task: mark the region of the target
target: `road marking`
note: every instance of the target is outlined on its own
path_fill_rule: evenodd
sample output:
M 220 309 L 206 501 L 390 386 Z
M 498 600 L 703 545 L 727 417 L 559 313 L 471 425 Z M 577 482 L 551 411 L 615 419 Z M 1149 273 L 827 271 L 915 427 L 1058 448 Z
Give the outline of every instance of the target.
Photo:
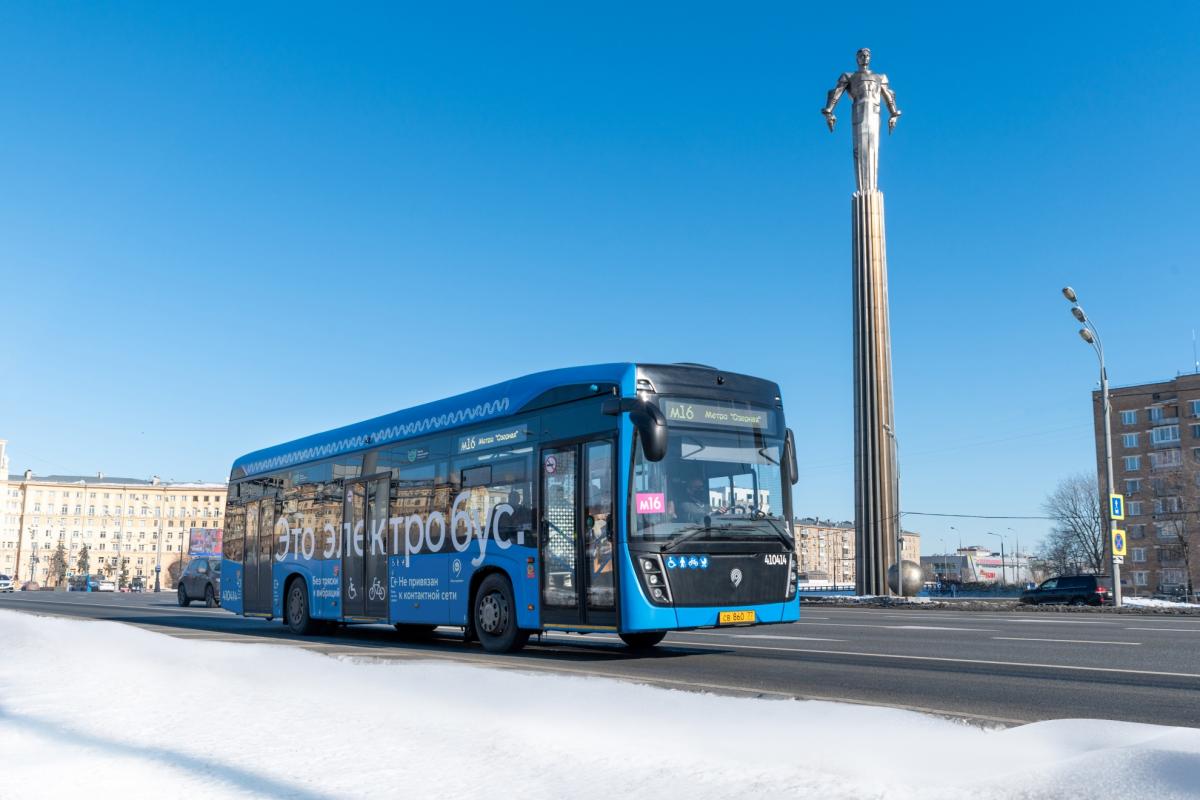
M 1095 625 L 1118 624 L 1114 621 L 1092 620 L 1046 620 L 1027 618 L 1010 618 L 997 621 L 1012 622 L 1028 622 L 1054 624 L 1091 624 Z
M 1122 620 L 1098 620 L 1056 619 L 1048 618 L 1057 615 L 1073 614 L 1076 612 L 1041 612 L 1041 616 L 1032 618 L 1026 617 L 1016 618 L 1005 616 L 1014 613 L 1030 613 L 1003 610 L 989 611 L 945 611 L 937 609 L 919 610 L 903 612 L 889 612 L 870 609 L 836 609 L 836 611 L 845 612 L 844 616 L 869 616 L 873 618 L 887 617 L 912 620 L 916 616 L 927 616 L 935 620 L 951 620 L 982 621 L 989 624 L 1002 621 L 1009 622 L 1015 621 L 1075 624 L 1091 624 L 1114 625 L 1121 624 Z M 829 614 L 833 609 L 822 610 Z M 807 618 L 802 612 L 801 621 Z
M 818 623 L 806 623 L 802 621 L 794 624 L 808 624 L 820 626 L 872 628 L 892 630 L 941 630 L 979 632 L 995 632 L 996 629 L 940 626 L 900 625 L 832 622 Z
M 838 639 L 776 634 L 741 634 L 721 632 L 693 631 L 679 631 L 675 633 L 683 635 L 689 635 L 730 637 L 740 639 L 765 639 L 794 641 L 814 641 L 841 642 L 846 640 Z
M 1157 631 L 1183 632 L 1194 633 L 1200 633 L 1200 628 L 1183 628 L 1161 627 L 1127 627 L 1126 630 Z
M 162 613 L 168 613 L 220 615 L 232 618 L 237 618 L 241 616 L 220 608 L 193 607 L 185 609 L 177 605 L 159 604 L 151 605 L 92 602 L 83 600 L 73 601 L 36 598 L 19 600 L 18 603 L 28 603 L 35 606 L 40 605 L 49 605 L 66 606 L 78 609 L 88 609 L 99 608 L 118 609 L 126 611 L 138 611 Z M 16 604 L 6 604 L 0 603 L 0 607 L 18 611 L 25 610 Z
M 1029 641 L 1044 642 L 1067 643 L 1100 644 L 1116 645 L 1141 646 L 1141 642 L 1130 642 L 1087 640 L 1060 639 L 1025 637 L 990 637 L 995 640 L 1006 640 Z
M 958 631 L 976 631 L 989 632 L 995 629 L 957 627 L 926 625 L 901 625 L 897 626 L 890 626 L 900 630 L 935 630 Z

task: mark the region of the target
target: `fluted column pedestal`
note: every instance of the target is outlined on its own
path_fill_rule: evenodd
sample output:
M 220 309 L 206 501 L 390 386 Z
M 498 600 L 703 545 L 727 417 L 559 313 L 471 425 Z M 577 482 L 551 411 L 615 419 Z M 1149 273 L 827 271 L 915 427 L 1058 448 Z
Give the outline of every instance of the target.
M 888 595 L 887 568 L 898 561 L 899 501 L 896 441 L 894 423 L 883 194 L 877 191 L 854 193 L 852 202 L 854 341 L 856 583 L 857 594 Z

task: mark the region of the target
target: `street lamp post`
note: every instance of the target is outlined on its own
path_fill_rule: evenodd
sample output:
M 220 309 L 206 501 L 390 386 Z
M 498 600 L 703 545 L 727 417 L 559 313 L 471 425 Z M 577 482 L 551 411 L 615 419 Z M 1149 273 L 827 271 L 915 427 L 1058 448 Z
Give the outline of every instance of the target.
M 1022 566 L 1020 549 L 1019 544 L 1019 535 L 1012 527 L 1006 529 L 1013 534 L 1015 538 L 1014 555 L 1014 582 L 1021 586 L 1025 585 L 1025 581 L 1022 575 Z
M 1107 494 L 1110 498 L 1114 491 L 1114 483 L 1111 438 L 1111 406 L 1106 368 L 1102 343 L 1097 329 L 1078 302 L 1077 295 L 1070 286 L 1063 288 L 1062 293 L 1067 300 L 1072 303 L 1071 313 L 1084 327 L 1079 330 L 1080 337 L 1094 349 L 1099 361 L 1104 422 L 1104 441 L 1107 472 Z M 1109 541 L 1106 546 L 1110 553 L 1110 563 L 1112 571 L 1114 607 L 1122 607 L 1122 594 L 1119 563 L 1111 545 L 1114 523 L 1110 509 L 1106 509 L 1103 515 L 1107 522 L 1105 527 L 1108 534 Z M 1102 505 L 1107 506 L 1106 498 Z

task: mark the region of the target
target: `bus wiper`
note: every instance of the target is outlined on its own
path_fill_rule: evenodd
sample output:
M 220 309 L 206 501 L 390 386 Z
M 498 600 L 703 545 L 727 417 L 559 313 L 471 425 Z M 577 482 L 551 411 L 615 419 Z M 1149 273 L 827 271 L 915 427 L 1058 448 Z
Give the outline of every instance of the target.
M 672 552 L 684 543 L 694 539 L 710 531 L 711 526 L 704 526 L 697 525 L 686 528 L 680 529 L 675 536 L 670 539 L 662 548 L 662 552 Z

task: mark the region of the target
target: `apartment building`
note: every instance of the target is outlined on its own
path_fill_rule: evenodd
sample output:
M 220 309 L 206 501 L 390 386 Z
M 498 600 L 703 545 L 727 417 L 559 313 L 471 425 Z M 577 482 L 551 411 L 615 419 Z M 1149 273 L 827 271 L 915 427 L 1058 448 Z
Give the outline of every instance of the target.
M 79 556 L 86 545 L 90 573 L 118 580 L 122 577 L 122 565 L 127 581 L 140 576 L 147 588 L 153 588 L 156 568 L 160 570 L 160 586 L 172 590 L 187 553 L 193 528 L 223 529 L 226 485 L 211 483 L 172 483 L 153 478 L 149 480 L 95 476 L 54 475 L 36 476 L 30 471 L 13 475 L 0 470 L 0 496 L 3 500 L 3 515 L 0 520 L 0 573 L 12 576 L 18 584 L 31 580 L 43 585 L 57 585 L 50 565 L 60 542 L 64 548 L 69 572 L 78 572 Z M 0 439 L 0 466 L 7 466 L 6 442 Z
M 817 518 L 803 518 L 793 523 L 799 569 L 801 580 L 811 584 L 827 584 L 835 586 L 854 585 L 856 576 L 855 558 L 856 546 L 855 528 L 852 522 L 823 521 Z M 902 555 L 904 559 L 920 564 L 920 533 L 906 531 L 902 533 Z
M 1200 583 L 1200 374 L 1188 374 L 1172 380 L 1110 389 L 1112 412 L 1112 443 L 1115 491 L 1126 497 L 1127 552 L 1122 572 L 1123 591 L 1131 595 L 1163 594 L 1174 595 L 1197 591 Z M 1093 392 L 1098 483 L 1103 494 L 1106 482 L 1102 399 L 1099 392 Z

